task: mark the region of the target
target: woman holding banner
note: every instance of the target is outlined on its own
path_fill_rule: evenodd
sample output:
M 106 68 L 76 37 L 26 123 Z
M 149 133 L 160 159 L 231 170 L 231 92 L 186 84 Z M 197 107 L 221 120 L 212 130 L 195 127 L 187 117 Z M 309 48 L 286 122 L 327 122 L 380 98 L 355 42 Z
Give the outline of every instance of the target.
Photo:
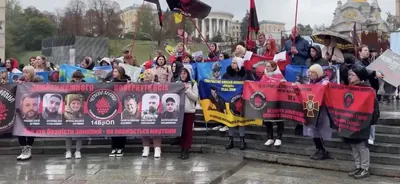
M 284 122 L 280 120 L 278 121 L 266 122 L 266 128 L 268 140 L 266 141 L 264 145 L 269 146 L 273 144 L 275 145 L 273 146 L 281 146 L 282 143 L 281 139 L 284 131 Z M 284 82 L 286 81 L 283 76 L 280 70 L 275 61 L 268 61 L 265 67 L 265 75 L 261 78 L 260 82 Z M 277 136 L 275 141 L 274 142 L 273 129 L 273 122 L 276 122 L 277 126 Z
M 230 66 L 228 66 L 226 72 L 223 76 L 222 79 L 227 80 L 242 81 L 246 80 L 246 73 L 242 63 L 244 63 L 243 59 L 238 57 L 234 57 Z M 236 131 L 238 130 L 240 135 L 240 150 L 242 150 L 246 149 L 245 138 L 245 126 L 240 126 L 238 127 L 233 127 L 229 129 L 229 142 L 227 146 L 226 145 L 226 149 L 232 149 L 234 146 L 234 140 L 233 138 Z
M 30 137 L 20 136 L 18 137 L 18 141 L 22 149 L 22 153 L 17 157 L 17 160 L 23 161 L 28 160 L 30 159 L 32 155 L 31 150 L 34 143 L 34 137 Z M 43 82 L 43 78 L 41 77 L 36 77 L 35 74 L 35 70 L 33 66 L 25 66 L 23 69 L 23 76 L 16 82 L 20 84 L 24 82 Z M 37 97 L 27 95 L 26 98 L 32 97 L 32 99 Z M 26 110 L 22 109 L 20 110 L 23 112 Z M 34 112 L 34 110 L 29 110 L 32 112 Z M 35 112 L 37 113 L 38 108 Z
M 320 112 L 317 120 L 316 125 L 304 126 L 303 131 L 303 135 L 312 137 L 317 150 L 310 158 L 314 160 L 323 160 L 328 158 L 328 153 L 325 148 L 324 140 L 331 139 L 332 131 L 330 127 L 330 122 L 328 116 L 326 107 L 321 106 Z M 324 71 L 321 65 L 315 64 L 309 67 L 308 74 L 309 79 L 310 77 L 310 84 L 319 85 L 326 85 L 329 83 L 329 79 L 324 75 Z
M 109 156 L 112 157 L 116 156 L 117 157 L 122 157 L 124 154 L 124 150 L 126 142 L 126 137 L 113 137 L 111 138 L 112 144 L 111 142 L 112 150 Z M 113 74 L 112 72 L 113 78 L 112 82 L 121 83 L 127 83 L 131 80 L 130 79 L 125 73 L 125 69 L 123 67 L 119 66 L 118 66 L 113 69 Z
M 183 160 L 188 159 L 189 157 L 189 151 L 191 147 L 192 143 L 193 135 L 193 127 L 195 116 L 196 107 L 196 103 L 199 97 L 198 88 L 196 82 L 191 79 L 191 75 L 190 70 L 186 69 L 188 68 L 184 68 L 181 70 L 180 81 L 177 81 L 183 83 L 185 86 L 185 109 L 183 125 L 182 130 L 182 134 L 180 139 L 181 153 L 179 157 Z
M 150 153 L 151 140 L 153 140 L 154 152 L 154 157 L 155 159 L 159 159 L 161 156 L 161 151 L 162 137 L 153 137 L 143 136 L 142 139 L 143 148 L 142 157 L 148 157 Z M 154 83 L 155 76 L 152 69 L 148 69 L 144 71 L 143 76 L 143 82 L 146 83 Z

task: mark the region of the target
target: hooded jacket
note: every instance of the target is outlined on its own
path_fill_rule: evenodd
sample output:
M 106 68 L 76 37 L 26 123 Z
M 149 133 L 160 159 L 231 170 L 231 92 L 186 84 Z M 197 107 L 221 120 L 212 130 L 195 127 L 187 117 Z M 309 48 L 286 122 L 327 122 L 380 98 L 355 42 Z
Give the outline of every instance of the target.
M 289 56 L 292 65 L 305 65 L 308 58 L 309 42 L 300 36 L 297 36 L 295 39 L 295 46 L 298 52 L 298 54 L 292 56 L 291 49 L 293 41 L 293 39 L 290 39 L 285 42 L 283 51 L 285 51 L 289 54 L 290 58 Z
M 336 39 L 331 37 L 331 41 L 329 46 L 327 47 L 325 46 L 322 50 L 322 56 L 326 59 L 325 57 L 326 53 L 327 53 L 332 56 L 331 58 L 331 62 L 336 63 L 342 63 L 344 62 L 344 58 L 343 54 L 340 49 L 339 49 L 336 47 L 337 45 Z M 333 56 L 332 54 L 333 51 Z
M 185 70 L 189 73 L 188 77 L 188 81 L 190 82 L 185 83 L 186 88 L 185 93 L 185 113 L 195 113 L 196 109 L 196 103 L 199 97 L 198 87 L 196 83 L 191 78 L 191 74 L 189 70 L 185 68 L 182 69 Z M 180 80 L 177 82 L 181 83 L 184 82 Z
M 226 72 L 222 77 L 222 79 L 227 80 L 242 81 L 246 80 L 246 72 L 244 68 L 245 67 L 241 67 L 239 71 L 237 71 L 233 70 L 231 66 L 228 66 Z
M 321 48 L 319 46 L 315 45 L 313 47 L 312 45 L 308 51 L 309 59 L 307 59 L 307 63 L 306 63 L 308 67 L 314 64 L 318 64 L 322 66 L 329 66 L 329 64 L 328 60 L 327 60 L 322 57 Z M 314 58 L 311 57 L 311 49 L 317 50 L 316 51 L 316 57 Z

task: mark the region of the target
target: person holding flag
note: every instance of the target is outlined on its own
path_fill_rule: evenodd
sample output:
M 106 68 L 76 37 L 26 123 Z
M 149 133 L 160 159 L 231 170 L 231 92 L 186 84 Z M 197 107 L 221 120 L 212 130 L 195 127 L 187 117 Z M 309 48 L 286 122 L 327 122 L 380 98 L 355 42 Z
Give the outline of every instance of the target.
M 292 32 L 291 39 L 287 40 L 284 45 L 283 50 L 284 51 L 286 51 L 289 55 L 290 60 L 290 64 L 295 65 L 306 65 L 306 62 L 308 58 L 308 51 L 310 46 L 308 41 L 304 39 L 304 38 L 300 36 L 300 30 L 298 26 L 296 26 L 292 28 Z

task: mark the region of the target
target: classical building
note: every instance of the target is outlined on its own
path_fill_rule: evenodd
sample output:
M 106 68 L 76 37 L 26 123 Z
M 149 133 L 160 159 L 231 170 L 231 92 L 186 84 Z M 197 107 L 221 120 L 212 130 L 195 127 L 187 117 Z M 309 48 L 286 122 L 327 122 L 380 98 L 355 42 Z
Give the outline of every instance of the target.
M 130 6 L 122 10 L 120 14 L 120 17 L 124 24 L 123 31 L 125 33 L 133 32 L 134 30 L 135 23 L 137 19 L 137 13 L 138 13 L 140 9 L 140 5 L 133 4 L 135 5 L 131 6 Z M 157 13 L 156 9 L 153 9 L 154 13 Z
M 231 36 L 233 40 L 240 40 L 241 36 L 241 23 L 237 20 L 235 21 L 233 21 L 231 25 L 231 28 L 232 32 Z
M 344 34 L 350 34 L 353 28 L 355 22 L 357 27 L 356 27 L 359 32 L 368 30 L 369 31 L 377 31 L 383 33 L 389 33 L 389 25 L 382 19 L 381 14 L 381 10 L 377 1 L 378 0 L 374 0 L 370 3 L 366 0 L 347 0 L 347 2 L 343 4 L 341 0 L 339 0 L 336 7 L 333 20 L 330 29 L 333 31 L 338 32 Z

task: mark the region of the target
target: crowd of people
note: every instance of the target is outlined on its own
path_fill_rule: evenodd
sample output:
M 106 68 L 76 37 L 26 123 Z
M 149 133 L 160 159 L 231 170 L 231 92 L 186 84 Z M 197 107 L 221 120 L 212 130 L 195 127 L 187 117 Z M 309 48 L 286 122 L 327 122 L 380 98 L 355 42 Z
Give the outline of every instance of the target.
M 245 43 L 239 43 L 232 54 L 221 52 L 216 43 L 209 44 L 210 52 L 206 57 L 194 57 L 187 52 L 184 44 L 180 43 L 175 47 L 175 53 L 168 59 L 161 51 L 157 51 L 154 59 L 141 65 L 143 72 L 140 78 L 140 82 L 151 83 L 185 83 L 185 111 L 181 138 L 177 138 L 172 144 L 180 144 L 181 150 L 179 158 L 188 159 L 192 143 L 194 119 L 199 93 L 196 81 L 192 76 L 194 68 L 193 63 L 199 62 L 219 61 L 232 58 L 232 62 L 227 68 L 225 74 L 221 75 L 221 65 L 217 62 L 212 65 L 213 79 L 233 80 L 237 81 L 254 80 L 244 69 L 244 57 L 247 50 Z M 377 71 L 372 71 L 365 68 L 378 57 L 374 51 L 370 52 L 369 46 L 363 45 L 358 47 L 357 56 L 342 53 L 342 51 L 335 47 L 335 40 L 331 37 L 325 37 L 323 49 L 318 46 L 312 45 L 297 33 L 301 32 L 295 27 L 292 31 L 292 38 L 285 43 L 282 50 L 286 51 L 291 65 L 302 65 L 308 67 L 309 84 L 320 85 L 327 85 L 329 80 L 324 73 L 323 66 L 328 66 L 334 64 L 340 65 L 340 82 L 345 85 L 373 87 L 378 93 L 381 86 L 386 84 L 382 81 L 384 74 Z M 327 159 L 329 154 L 325 147 L 324 141 L 331 139 L 332 132 L 326 108 L 322 107 L 316 127 L 297 125 L 295 134 L 312 137 L 317 150 L 310 158 L 316 160 L 322 160 Z M 368 143 L 373 145 L 374 133 L 374 126 L 371 126 L 370 136 L 359 139 L 344 139 L 344 142 L 351 145 L 356 167 L 349 175 L 355 178 L 364 178 L 369 176 L 369 154 Z M 105 78 L 105 82 L 112 82 L 127 83 L 131 81 L 130 77 L 126 75 L 124 68 L 118 65 L 122 63 L 138 66 L 135 58 L 130 55 L 129 51 L 125 51 L 123 58 L 105 58 L 98 61 L 98 65 L 104 66 L 111 65 L 113 69 Z M 57 70 L 57 66 L 48 63 L 43 55 L 30 58 L 29 65 L 22 68 L 23 77 L 17 83 L 30 82 L 42 82 L 35 72 Z M 259 33 L 256 48 L 248 49 L 256 54 L 271 58 L 278 52 L 276 41 L 272 38 L 267 39 L 265 34 Z M 234 136 L 238 131 L 240 138 L 240 150 L 246 149 L 245 135 L 246 131 L 245 126 L 230 127 L 220 124 L 212 129 L 221 132 L 229 131 L 229 141 L 226 149 L 234 149 Z M 270 82 L 285 81 L 284 74 L 276 61 L 268 61 L 261 82 Z M 273 136 L 273 122 L 266 122 L 266 130 L 267 138 L 265 146 L 281 146 L 284 127 L 284 121 L 277 121 L 277 136 Z M 150 154 L 150 147 L 154 146 L 154 158 L 161 158 L 162 137 L 142 137 L 143 149 L 142 156 L 147 158 Z M 21 160 L 27 160 L 31 158 L 31 151 L 34 141 L 34 137 L 17 137 L 23 152 L 16 159 Z M 123 157 L 127 137 L 111 137 L 111 157 Z M 65 159 L 71 159 L 73 155 L 79 160 L 82 156 L 81 151 L 82 139 L 76 138 L 76 152 L 72 155 L 72 138 L 67 138 Z M 66 106 L 66 112 L 73 117 L 82 116 L 78 103 L 83 103 L 78 97 L 70 97 Z M 8 59 L 5 64 L 8 71 L 14 73 L 21 72 L 17 60 L 13 59 Z M 87 56 L 80 64 L 81 68 L 91 70 L 97 63 Z M 71 82 L 85 82 L 83 72 L 77 71 L 73 73 Z M 223 111 L 225 104 L 220 104 L 217 97 L 210 102 L 214 104 L 211 110 Z M 124 100 L 125 109 L 129 109 L 137 103 L 135 96 Z M 375 111 L 373 124 L 377 122 L 379 115 L 379 104 L 375 102 Z M 135 116 L 136 112 L 127 112 L 126 116 Z M 390 97 L 385 97 L 385 100 L 390 100 Z M 378 96 L 375 100 L 380 100 Z

